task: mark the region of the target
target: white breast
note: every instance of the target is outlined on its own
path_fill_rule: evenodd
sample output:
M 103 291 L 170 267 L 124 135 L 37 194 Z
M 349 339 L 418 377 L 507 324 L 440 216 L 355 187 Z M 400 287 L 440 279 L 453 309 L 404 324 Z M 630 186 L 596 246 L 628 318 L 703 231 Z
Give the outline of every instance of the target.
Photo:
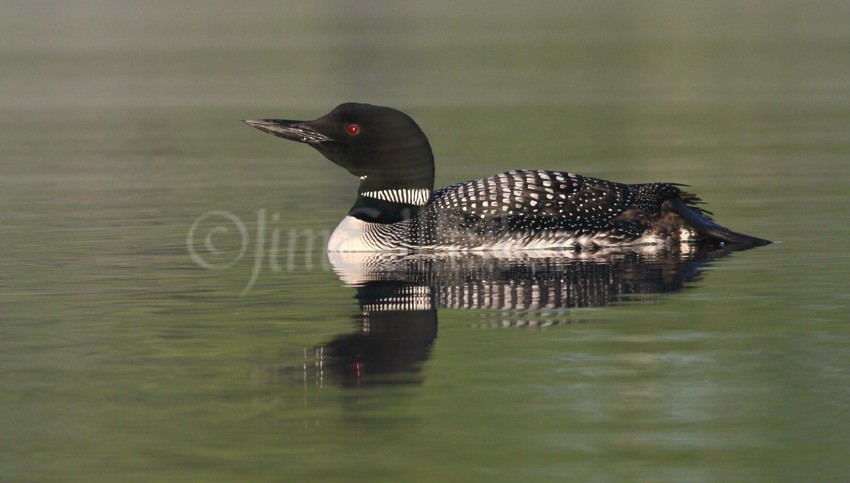
M 391 230 L 387 229 L 388 225 L 366 222 L 351 216 L 346 216 L 332 233 L 328 243 L 327 252 L 367 252 L 390 251 L 404 251 L 403 247 L 398 246 Z

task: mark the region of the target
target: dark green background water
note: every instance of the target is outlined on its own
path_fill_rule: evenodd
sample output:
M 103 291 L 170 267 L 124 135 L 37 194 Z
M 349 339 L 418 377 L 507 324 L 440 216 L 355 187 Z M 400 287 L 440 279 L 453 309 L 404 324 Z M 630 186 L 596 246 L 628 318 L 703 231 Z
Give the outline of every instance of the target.
M 752 481 L 846 480 L 850 478 L 850 255 L 850 5 L 846 2 L 737 1 L 561 2 L 113 2 L 63 1 L 4 3 L 0 24 L 0 475 L 3 481 L 555 480 Z M 543 329 L 503 327 L 497 312 L 445 309 L 439 313 L 439 335 L 416 384 L 350 388 L 307 375 L 305 354 L 337 335 L 356 331 L 357 302 L 328 266 L 320 240 L 351 206 L 357 181 L 306 147 L 265 136 L 239 123 L 239 119 L 265 117 L 313 118 L 348 99 L 390 105 L 412 114 L 430 137 L 437 158 L 437 186 L 517 168 L 559 169 L 626 182 L 674 181 L 692 184 L 725 226 L 783 242 L 718 261 L 683 292 L 604 307 L 556 312 L 561 325 Z M 193 261 L 185 244 L 191 225 L 210 210 L 226 211 L 243 223 L 250 241 L 242 258 L 228 268 L 205 270 Z M 235 258 L 241 243 L 234 225 L 220 237 L 218 267 Z M 252 280 L 259 225 L 267 238 L 261 272 Z

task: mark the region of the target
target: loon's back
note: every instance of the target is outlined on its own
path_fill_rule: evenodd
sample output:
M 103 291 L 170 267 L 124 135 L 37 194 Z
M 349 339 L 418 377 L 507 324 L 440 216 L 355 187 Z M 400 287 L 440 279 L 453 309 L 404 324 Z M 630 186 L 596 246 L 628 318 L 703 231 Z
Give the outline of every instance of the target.
M 680 237 L 678 231 L 671 234 L 669 227 L 653 226 L 661 216 L 663 202 L 683 193 L 673 184 L 629 185 L 557 171 L 529 170 L 515 170 L 486 178 L 457 184 L 438 190 L 418 218 L 425 234 L 431 235 L 422 245 L 451 246 L 469 249 L 581 248 L 651 242 L 651 235 Z
M 262 120 L 245 121 L 252 126 L 280 137 L 309 144 L 329 159 L 360 178 L 357 201 L 329 239 L 328 251 L 446 250 L 582 249 L 628 245 L 693 243 L 706 244 L 735 244 L 748 247 L 766 245 L 769 241 L 735 232 L 713 222 L 708 212 L 698 207 L 700 199 L 670 183 L 624 184 L 557 171 L 515 170 L 490 177 L 457 184 L 433 191 L 434 173 L 433 153 L 423 132 L 409 116 L 395 109 L 364 104 L 345 103 L 314 121 Z

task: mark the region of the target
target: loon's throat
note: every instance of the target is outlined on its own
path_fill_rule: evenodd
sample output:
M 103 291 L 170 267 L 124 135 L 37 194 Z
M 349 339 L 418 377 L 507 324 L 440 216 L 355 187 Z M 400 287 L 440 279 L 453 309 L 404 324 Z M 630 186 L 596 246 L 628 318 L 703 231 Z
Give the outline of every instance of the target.
M 411 219 L 416 217 L 432 196 L 433 178 L 433 162 L 430 169 L 412 169 L 402 172 L 397 171 L 395 179 L 390 180 L 378 173 L 361 176 L 357 200 L 348 215 L 363 221 L 388 224 Z

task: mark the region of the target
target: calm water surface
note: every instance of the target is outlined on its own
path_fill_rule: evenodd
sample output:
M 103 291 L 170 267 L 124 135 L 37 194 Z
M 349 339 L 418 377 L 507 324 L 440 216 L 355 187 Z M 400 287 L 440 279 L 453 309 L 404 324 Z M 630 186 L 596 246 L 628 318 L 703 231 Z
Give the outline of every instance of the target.
M 850 8 L 843 2 L 800 3 L 532 2 L 522 9 L 479 2 L 267 4 L 149 3 L 135 6 L 78 0 L 11 4 L 0 19 L 0 214 L 0 479 L 7 481 L 553 480 L 584 481 L 840 481 L 850 479 L 850 256 Z M 259 134 L 237 121 L 257 117 L 315 118 L 346 99 L 398 106 L 415 117 L 432 140 L 440 186 L 515 168 L 561 169 L 625 182 L 674 181 L 692 185 L 724 225 L 782 243 L 732 254 L 621 255 L 585 260 L 561 258 L 329 261 L 321 244 L 352 202 L 357 181 L 308 148 Z

